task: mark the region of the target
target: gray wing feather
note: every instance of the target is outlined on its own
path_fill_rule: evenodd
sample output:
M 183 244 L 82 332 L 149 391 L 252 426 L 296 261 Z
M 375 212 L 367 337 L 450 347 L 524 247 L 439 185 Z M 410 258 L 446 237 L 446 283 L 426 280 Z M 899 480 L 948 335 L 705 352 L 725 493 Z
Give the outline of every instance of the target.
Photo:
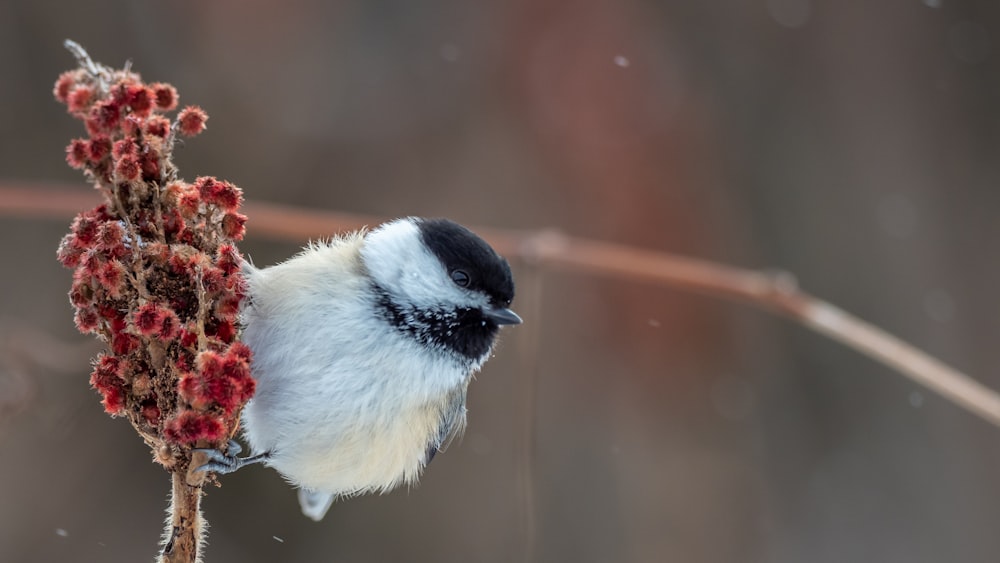
M 455 437 L 464 431 L 466 420 L 466 404 L 468 381 L 458 387 L 447 396 L 442 411 L 437 435 L 432 440 L 428 447 L 425 457 L 425 465 L 429 463 L 438 452 L 444 452 Z

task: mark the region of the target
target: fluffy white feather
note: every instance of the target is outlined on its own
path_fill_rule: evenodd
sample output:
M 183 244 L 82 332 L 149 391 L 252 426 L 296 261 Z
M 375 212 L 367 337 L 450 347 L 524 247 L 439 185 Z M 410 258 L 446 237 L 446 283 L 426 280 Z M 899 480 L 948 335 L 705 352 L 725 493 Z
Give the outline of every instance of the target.
M 254 350 L 253 373 L 258 383 L 256 395 L 246 408 L 243 419 L 244 434 L 254 453 L 271 452 L 267 463 L 294 484 L 305 489 L 303 507 L 310 517 L 319 520 L 336 496 L 388 490 L 400 484 L 415 482 L 425 464 L 428 445 L 441 442 L 443 419 L 457 428 L 465 424 L 464 396 L 470 375 L 485 359 L 471 363 L 421 343 L 401 331 L 387 330 L 385 320 L 377 316 L 372 281 L 422 307 L 444 302 L 483 306 L 486 299 L 454 286 L 440 262 L 424 248 L 412 220 L 400 220 L 366 235 L 360 233 L 312 245 L 286 262 L 264 269 L 246 267 L 250 302 L 244 312 L 244 341 Z

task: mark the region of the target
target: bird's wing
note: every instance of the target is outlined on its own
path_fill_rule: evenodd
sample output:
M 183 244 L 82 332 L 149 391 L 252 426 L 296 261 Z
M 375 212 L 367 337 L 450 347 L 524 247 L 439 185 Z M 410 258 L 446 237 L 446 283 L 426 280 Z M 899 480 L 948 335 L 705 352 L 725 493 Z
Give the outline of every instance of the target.
M 429 445 L 425 457 L 425 465 L 429 463 L 438 452 L 444 452 L 450 444 L 453 439 L 464 431 L 466 420 L 466 402 L 468 381 L 450 393 L 446 399 L 445 405 L 442 411 L 438 432 Z

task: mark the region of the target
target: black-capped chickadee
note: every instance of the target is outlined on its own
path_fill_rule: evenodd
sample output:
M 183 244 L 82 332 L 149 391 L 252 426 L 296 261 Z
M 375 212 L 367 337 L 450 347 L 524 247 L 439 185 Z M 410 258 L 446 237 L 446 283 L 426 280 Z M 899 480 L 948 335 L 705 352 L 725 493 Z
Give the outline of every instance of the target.
M 514 296 L 514 284 L 508 263 L 477 235 L 450 220 L 407 218 L 389 222 L 370 232 L 360 232 L 309 246 L 290 260 L 265 269 L 245 266 L 249 298 L 243 312 L 243 341 L 253 349 L 252 373 L 257 382 L 256 394 L 244 409 L 243 433 L 254 455 L 238 459 L 239 446 L 233 441 L 227 453 L 204 449 L 211 461 L 199 469 L 227 473 L 259 461 L 274 468 L 298 488 L 303 512 L 318 522 L 337 497 L 391 489 L 403 483 L 414 484 L 426 464 L 464 427 L 466 419 L 466 393 L 471 377 L 489 357 L 501 326 L 523 322 L 509 307 Z

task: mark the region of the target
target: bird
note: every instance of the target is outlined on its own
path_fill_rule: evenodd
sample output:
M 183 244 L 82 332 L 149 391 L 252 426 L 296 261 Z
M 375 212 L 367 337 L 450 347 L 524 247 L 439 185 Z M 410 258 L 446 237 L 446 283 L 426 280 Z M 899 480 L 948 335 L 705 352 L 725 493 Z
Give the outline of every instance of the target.
M 311 244 L 289 260 L 264 268 L 243 264 L 248 297 L 241 311 L 242 341 L 254 351 L 250 370 L 257 387 L 241 418 L 242 434 L 253 455 L 237 457 L 243 448 L 234 440 L 226 450 L 202 449 L 209 461 L 197 469 L 224 474 L 258 462 L 271 467 L 297 488 L 303 514 L 319 522 L 338 498 L 389 490 L 416 483 L 424 468 L 465 427 L 467 390 L 471 379 L 491 356 L 502 326 L 520 324 L 523 320 L 510 308 L 516 290 L 509 263 L 474 232 L 450 220 L 409 217 Z

